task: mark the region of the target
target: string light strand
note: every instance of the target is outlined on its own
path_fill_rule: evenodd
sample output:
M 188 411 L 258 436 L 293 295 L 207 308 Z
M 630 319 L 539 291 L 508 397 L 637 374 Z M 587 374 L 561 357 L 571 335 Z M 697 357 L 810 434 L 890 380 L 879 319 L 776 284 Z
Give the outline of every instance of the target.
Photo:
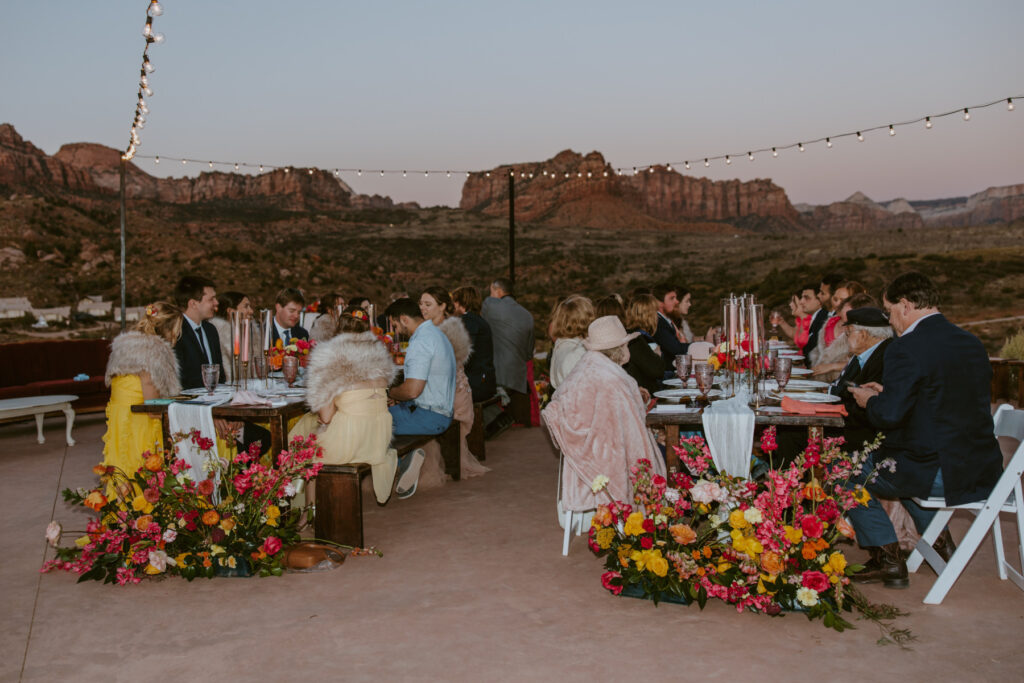
M 148 53 L 150 46 L 163 43 L 165 39 L 164 35 L 153 30 L 154 18 L 163 15 L 163 8 L 157 0 L 149 0 L 147 7 L 146 20 L 142 33 L 146 42 L 142 57 L 137 94 L 137 101 L 133 120 L 130 131 L 129 143 L 122 155 L 122 160 L 128 161 L 135 157 L 138 148 L 141 144 L 141 137 L 139 131 L 145 127 L 146 116 L 150 112 L 145 98 L 151 97 L 155 93 L 150 86 L 150 76 L 155 70 Z

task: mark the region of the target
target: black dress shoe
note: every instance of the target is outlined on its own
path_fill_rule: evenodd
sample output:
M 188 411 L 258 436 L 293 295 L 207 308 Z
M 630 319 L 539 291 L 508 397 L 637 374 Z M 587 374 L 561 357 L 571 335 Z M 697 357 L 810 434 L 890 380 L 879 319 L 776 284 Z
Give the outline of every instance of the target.
M 908 572 L 905 561 L 901 554 L 898 542 L 883 546 L 870 548 L 871 558 L 865 565 L 864 569 L 851 577 L 854 582 L 867 584 L 882 582 L 886 588 L 905 588 L 909 586 Z
M 947 527 L 941 533 L 932 546 L 936 553 L 948 564 L 956 549 L 956 546 Z

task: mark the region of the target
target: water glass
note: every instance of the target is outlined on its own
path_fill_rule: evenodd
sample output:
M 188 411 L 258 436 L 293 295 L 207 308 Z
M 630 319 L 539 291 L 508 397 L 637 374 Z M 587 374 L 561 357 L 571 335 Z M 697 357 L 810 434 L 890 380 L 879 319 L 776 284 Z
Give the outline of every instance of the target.
M 692 357 L 688 354 L 683 354 L 681 355 L 677 355 L 674 360 L 674 365 L 677 376 L 682 382 L 684 387 L 685 387 L 689 377 L 692 365 Z
M 712 386 L 714 379 L 714 368 L 708 363 L 694 363 L 693 368 L 697 386 L 703 398 L 706 398 Z
M 209 395 L 212 396 L 219 380 L 220 374 L 220 365 L 216 364 L 204 364 L 201 366 L 202 380 L 204 385 L 207 390 Z
M 782 392 L 785 388 L 790 378 L 792 368 L 793 358 L 780 356 L 775 360 L 774 375 L 778 385 L 778 391 Z
M 285 356 L 282 360 L 282 370 L 283 376 L 286 381 L 289 388 L 291 388 L 297 377 L 299 364 L 299 359 L 295 356 Z

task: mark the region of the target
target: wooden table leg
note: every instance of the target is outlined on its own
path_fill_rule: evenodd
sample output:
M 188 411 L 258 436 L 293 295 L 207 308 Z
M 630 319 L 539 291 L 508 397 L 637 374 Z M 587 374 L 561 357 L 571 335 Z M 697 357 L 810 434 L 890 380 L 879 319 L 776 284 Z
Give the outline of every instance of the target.
M 680 430 L 679 425 L 673 424 L 666 424 L 665 429 L 666 463 L 670 471 L 674 469 L 678 472 L 679 466 L 679 458 L 673 446 L 678 446 L 680 439 Z
M 273 462 L 276 458 L 276 455 L 284 449 L 284 421 L 283 416 L 279 415 L 271 418 L 269 423 L 271 438 L 270 454 Z
M 174 445 L 171 439 L 169 421 L 169 410 L 165 409 L 161 415 L 161 420 L 164 442 L 164 452 L 172 452 Z

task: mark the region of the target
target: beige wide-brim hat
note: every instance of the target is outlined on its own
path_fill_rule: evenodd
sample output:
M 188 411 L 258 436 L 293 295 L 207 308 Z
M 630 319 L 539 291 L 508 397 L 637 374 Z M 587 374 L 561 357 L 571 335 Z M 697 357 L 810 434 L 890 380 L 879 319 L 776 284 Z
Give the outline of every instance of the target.
M 598 318 L 589 325 L 587 339 L 583 342 L 586 349 L 593 351 L 605 350 L 622 346 L 638 336 L 641 332 L 627 333 L 618 316 L 611 315 Z

